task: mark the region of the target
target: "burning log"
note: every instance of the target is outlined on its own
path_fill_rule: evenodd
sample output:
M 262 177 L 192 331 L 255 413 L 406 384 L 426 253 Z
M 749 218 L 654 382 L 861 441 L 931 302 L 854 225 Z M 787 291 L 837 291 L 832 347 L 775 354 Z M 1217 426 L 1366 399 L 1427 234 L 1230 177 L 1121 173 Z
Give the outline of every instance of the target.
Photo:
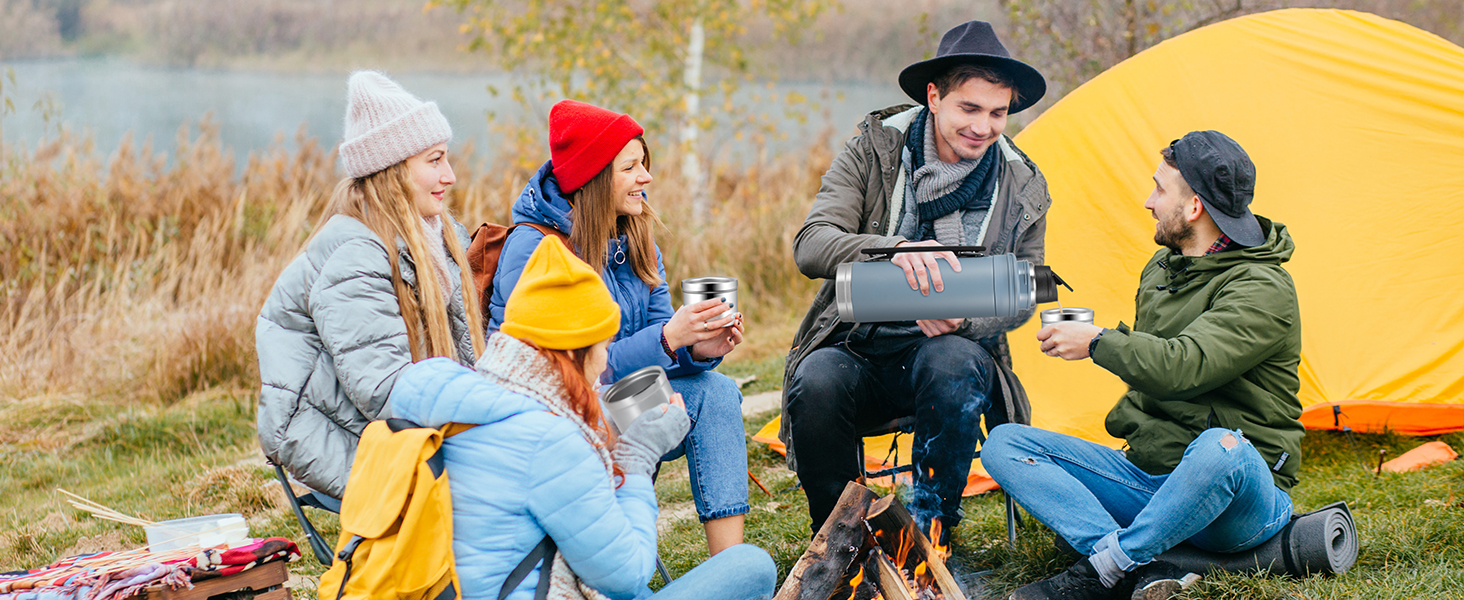
M 870 505 L 867 520 L 882 549 L 892 558 L 895 566 L 910 574 L 918 588 L 937 587 L 950 600 L 965 600 L 955 580 L 946 567 L 944 561 L 949 554 L 948 548 L 934 546 L 916 527 L 914 520 L 906 508 L 892 495 L 880 499 Z M 933 535 L 939 536 L 939 519 L 932 519 Z
M 871 502 L 878 497 L 874 492 L 854 482 L 849 482 L 830 516 L 815 536 L 808 549 L 795 564 L 774 600 L 829 600 L 839 586 L 846 583 L 853 574 L 851 567 L 860 553 L 870 547 L 868 530 L 864 520 Z
M 910 514 L 893 496 L 880 498 L 862 485 L 852 482 L 846 488 L 834 510 L 809 547 L 790 572 L 774 600 L 966 600 L 944 563 L 948 552 L 932 545 L 922 532 L 918 531 Z

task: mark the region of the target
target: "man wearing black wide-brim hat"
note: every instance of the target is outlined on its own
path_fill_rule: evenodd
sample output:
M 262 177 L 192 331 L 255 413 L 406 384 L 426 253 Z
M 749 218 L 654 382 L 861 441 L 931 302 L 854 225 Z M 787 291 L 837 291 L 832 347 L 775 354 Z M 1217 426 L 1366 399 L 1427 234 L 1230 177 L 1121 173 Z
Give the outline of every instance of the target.
M 912 512 L 924 532 L 938 521 L 940 544 L 962 518 L 961 501 L 985 412 L 989 423 L 1028 422 L 1030 411 L 1022 386 L 1011 370 L 1005 334 L 1031 318 L 1030 310 L 1013 317 L 913 321 L 889 323 L 848 323 L 840 321 L 834 301 L 836 268 L 841 263 L 867 260 L 860 250 L 901 246 L 984 246 L 990 254 L 1011 254 L 1034 265 L 1043 265 L 1046 215 L 1051 203 L 1044 176 L 1004 133 L 1009 115 L 1029 108 L 1045 94 L 1045 80 L 1033 67 L 1012 58 L 988 23 L 973 20 L 945 32 L 934 58 L 910 65 L 898 75 L 899 86 L 916 102 L 870 113 L 830 167 L 794 245 L 796 262 L 804 275 L 825 281 L 797 334 L 786 364 L 781 439 L 787 444 L 789 466 L 795 469 L 808 497 L 814 532 L 825 522 L 847 482 L 863 476 L 857 449 L 862 434 L 901 417 L 914 416 Z M 893 261 L 904 270 L 910 288 L 927 294 L 943 290 L 942 275 L 960 267 L 952 252 L 897 253 Z

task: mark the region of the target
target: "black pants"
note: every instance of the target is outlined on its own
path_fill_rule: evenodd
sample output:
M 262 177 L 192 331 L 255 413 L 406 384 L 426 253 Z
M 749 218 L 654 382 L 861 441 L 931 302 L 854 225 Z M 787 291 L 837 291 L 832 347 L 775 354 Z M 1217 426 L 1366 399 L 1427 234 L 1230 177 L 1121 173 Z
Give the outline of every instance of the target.
M 799 365 L 790 384 L 785 418 L 789 418 L 799 478 L 808 498 L 812 529 L 816 532 L 827 519 L 847 483 L 863 475 L 863 466 L 858 459 L 858 432 L 912 414 L 916 416 L 913 443 L 914 482 L 909 509 L 924 531 L 937 515 L 948 529 L 953 528 L 963 516 L 960 503 L 980 431 L 980 420 L 988 405 L 997 366 L 982 345 L 956 335 L 877 337 L 862 339 L 857 337 L 813 351 Z

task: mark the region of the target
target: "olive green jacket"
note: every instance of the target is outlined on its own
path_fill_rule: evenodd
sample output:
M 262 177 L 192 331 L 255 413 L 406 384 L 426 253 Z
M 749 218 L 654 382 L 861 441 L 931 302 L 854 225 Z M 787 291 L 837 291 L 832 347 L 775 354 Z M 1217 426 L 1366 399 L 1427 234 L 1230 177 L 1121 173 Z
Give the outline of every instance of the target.
M 1128 440 L 1127 459 L 1148 473 L 1169 473 L 1179 463 L 1188 444 L 1209 427 L 1239 429 L 1271 467 L 1276 486 L 1288 491 L 1297 481 L 1304 429 L 1298 420 L 1302 410 L 1298 397 L 1301 329 L 1295 284 L 1281 264 L 1291 257 L 1295 247 L 1284 225 L 1258 218 L 1268 237 L 1262 245 L 1188 258 L 1165 248 L 1157 252 L 1143 269 L 1137 294 L 1135 325 L 1106 332 L 1095 345 L 1092 361 L 1119 376 L 1131 389 L 1106 416 L 1108 434 Z

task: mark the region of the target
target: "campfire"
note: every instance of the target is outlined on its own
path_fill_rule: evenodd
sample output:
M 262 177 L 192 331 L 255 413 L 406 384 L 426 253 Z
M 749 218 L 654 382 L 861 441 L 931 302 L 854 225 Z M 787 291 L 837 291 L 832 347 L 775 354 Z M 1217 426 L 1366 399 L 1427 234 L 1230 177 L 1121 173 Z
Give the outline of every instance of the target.
M 914 520 L 906 509 L 893 495 L 881 498 L 864 486 L 851 482 L 846 488 L 834 510 L 809 547 L 790 572 L 774 600 L 966 600 L 943 562 L 949 555 L 949 548 L 933 545 L 930 539 L 940 540 L 940 520 L 933 520 L 929 537 L 916 528 Z

